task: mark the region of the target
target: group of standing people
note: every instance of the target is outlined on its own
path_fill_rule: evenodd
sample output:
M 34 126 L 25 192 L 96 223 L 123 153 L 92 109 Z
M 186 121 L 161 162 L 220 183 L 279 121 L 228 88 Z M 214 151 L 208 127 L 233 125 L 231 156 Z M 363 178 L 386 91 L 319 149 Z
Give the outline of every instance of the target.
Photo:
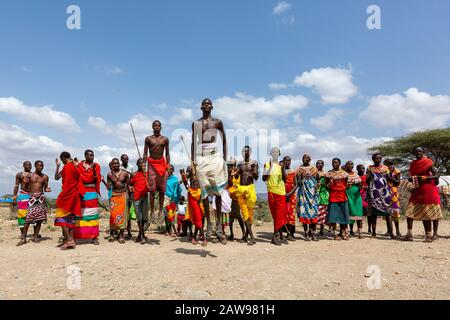
M 122 243 L 131 238 L 131 219 L 134 215 L 140 231 L 135 241 L 143 244 L 147 243 L 146 232 L 150 224 L 149 215 L 155 222 L 155 211 L 160 217 L 164 213 L 167 234 L 189 236 L 192 243 L 207 246 L 207 239 L 212 237 L 211 211 L 215 211 L 216 221 L 215 235 L 211 241 L 226 244 L 228 240 L 234 240 L 233 223 L 237 219 L 243 235 L 241 240 L 249 245 L 256 243 L 252 228 L 257 197 L 255 184 L 259 177 L 259 166 L 256 160 L 251 159 L 251 147 L 245 146 L 242 151 L 243 161 L 227 160 L 227 143 L 223 122 L 211 116 L 213 106 L 210 99 L 204 99 L 201 106 L 202 117 L 192 123 L 192 140 L 190 154 L 191 165 L 185 170 L 180 170 L 181 180 L 174 175 L 174 167 L 170 164 L 169 139 L 161 134 L 162 125 L 158 120 L 153 122 L 153 134 L 145 139 L 143 157 L 138 157 L 136 172 L 130 164 L 126 154 L 109 162 L 110 171 L 104 180 L 101 174 L 100 165 L 94 161 L 94 153 L 91 149 L 84 152 L 85 160 L 72 159 L 68 152 L 62 152 L 56 162 L 55 180 L 62 179 L 62 189 L 56 202 L 55 226 L 61 226 L 60 249 L 75 249 L 77 239 L 91 240 L 95 245 L 99 245 L 99 214 L 100 184 L 104 184 L 108 190 L 110 240 Z M 274 223 L 274 230 L 271 241 L 275 246 L 295 241 L 296 218 L 303 225 L 305 241 L 316 241 L 325 235 L 325 225 L 329 226 L 332 238 L 348 240 L 350 234 L 362 238 L 362 223 L 366 216 L 370 233 L 375 237 L 378 217 L 385 217 L 389 237 L 411 241 L 413 220 L 423 220 L 427 243 L 437 238 L 438 220 L 442 218 L 438 188 L 438 175 L 432 160 L 425 156 L 421 147 L 414 150 L 417 159 L 411 164 L 409 181 L 412 185 L 412 194 L 405 212 L 408 222 L 408 234 L 402 238 L 399 227 L 400 209 L 398 189 L 400 182 L 400 172 L 389 158 L 382 165 L 382 156 L 378 152 L 372 156 L 373 164 L 366 169 L 363 165 L 357 165 L 355 173 L 353 161 L 347 161 L 343 166 L 338 158 L 332 159 L 332 170 L 324 172 L 324 161 L 320 160 L 313 166 L 311 156 L 307 154 L 303 156 L 301 165 L 296 169 L 291 168 L 291 159 L 288 155 L 280 161 L 280 148 L 272 148 L 269 162 L 264 164 L 262 179 L 267 186 L 269 207 Z M 48 185 L 48 176 L 42 173 L 44 166 L 41 160 L 35 162 L 35 172 L 31 173 L 31 163 L 27 161 L 24 165 L 24 171 L 17 174 L 13 201 L 18 204 L 18 219 L 22 237 L 17 245 L 25 245 L 29 224 L 35 224 L 33 242 L 39 242 L 39 231 L 41 223 L 47 219 L 47 205 L 44 193 L 51 191 Z M 217 138 L 221 135 L 223 154 L 218 151 Z M 187 201 L 182 195 L 181 184 L 187 189 Z M 155 210 L 155 199 L 158 193 L 159 211 Z M 225 227 L 229 225 L 230 235 L 226 238 Z M 392 221 L 397 231 L 394 236 Z M 430 233 L 434 226 L 434 236 Z M 356 222 L 356 235 L 353 229 Z
M 409 171 L 410 177 L 408 181 L 411 188 L 411 196 L 404 213 L 407 218 L 407 236 L 402 236 L 400 232 L 400 223 L 401 209 L 399 195 L 399 188 L 401 181 L 401 173 L 392 160 L 387 158 L 382 164 L 382 156 L 379 152 L 372 155 L 373 164 L 366 169 L 361 163 L 354 172 L 354 162 L 348 160 L 343 166 L 339 158 L 332 159 L 332 170 L 324 172 L 324 161 L 318 160 L 315 166 L 311 164 L 311 155 L 305 154 L 302 159 L 302 165 L 296 170 L 291 169 L 291 159 L 288 155 L 279 162 L 280 150 L 273 147 L 270 161 L 266 163 L 263 179 L 267 183 L 269 205 L 274 221 L 274 233 L 272 239 L 273 244 L 280 245 L 289 241 L 295 241 L 295 212 L 303 227 L 305 241 L 319 241 L 315 230 L 318 224 L 320 229 L 319 236 L 325 236 L 324 227 L 328 224 L 333 240 L 347 240 L 354 235 L 362 239 L 362 228 L 363 220 L 367 219 L 368 232 L 374 239 L 377 235 L 376 231 L 378 217 L 384 218 L 387 226 L 387 234 L 390 238 L 412 241 L 413 220 L 423 221 L 425 232 L 425 242 L 437 241 L 438 223 L 443 217 L 440 205 L 440 198 L 438 189 L 439 177 L 432 160 L 426 157 L 422 148 L 418 147 L 413 150 L 416 158 L 411 164 Z M 286 206 L 281 205 L 285 198 Z M 356 234 L 354 230 L 355 223 L 357 227 Z M 336 232 L 339 224 L 339 233 Z

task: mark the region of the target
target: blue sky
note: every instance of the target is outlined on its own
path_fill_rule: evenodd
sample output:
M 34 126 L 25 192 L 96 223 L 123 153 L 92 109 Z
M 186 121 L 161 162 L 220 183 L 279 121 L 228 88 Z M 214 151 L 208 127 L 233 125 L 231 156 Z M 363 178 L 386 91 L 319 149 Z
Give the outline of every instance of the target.
M 0 6 L 0 141 L 5 150 L 0 156 L 0 193 L 10 192 L 13 174 L 19 170 L 22 161 L 43 158 L 47 164 L 47 174 L 54 170 L 52 159 L 64 148 L 79 156 L 86 147 L 93 148 L 105 167 L 111 157 L 126 152 L 136 158 L 127 125 L 130 120 L 134 121 L 140 140 L 151 131 L 151 121 L 160 117 L 168 137 L 177 129 L 189 129 L 191 121 L 200 116 L 199 103 L 207 95 L 216 103 L 216 115 L 223 118 L 226 128 L 233 129 L 263 128 L 280 130 L 282 152 L 298 159 L 304 151 L 312 153 L 313 159 L 329 159 L 336 156 L 361 162 L 367 161 L 366 147 L 418 129 L 445 127 L 450 121 L 450 21 L 447 17 L 450 10 L 450 3 L 444 0 L 420 1 L 263 1 L 259 0 L 195 1 L 0 1 Z M 66 8 L 73 3 L 81 8 L 81 30 L 68 30 Z M 366 8 L 373 3 L 381 8 L 381 30 L 368 30 Z M 179 145 L 174 146 L 174 161 L 179 167 L 188 161 Z M 268 86 L 277 82 L 279 90 Z

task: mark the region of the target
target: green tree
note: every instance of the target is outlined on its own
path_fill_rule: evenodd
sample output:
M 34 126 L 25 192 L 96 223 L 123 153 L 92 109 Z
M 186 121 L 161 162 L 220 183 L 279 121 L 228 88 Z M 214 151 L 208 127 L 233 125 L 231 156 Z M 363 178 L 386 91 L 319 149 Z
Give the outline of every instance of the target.
M 407 168 L 410 162 L 415 159 L 414 155 L 412 153 L 413 148 L 417 146 L 421 146 L 430 158 L 435 161 L 435 166 L 443 173 L 450 174 L 450 128 L 446 128 L 444 129 L 437 129 L 417 132 L 406 135 L 384 143 L 380 145 L 369 148 L 368 151 L 372 153 L 375 152 L 381 152 L 386 157 L 392 158 L 396 163 L 405 168 Z

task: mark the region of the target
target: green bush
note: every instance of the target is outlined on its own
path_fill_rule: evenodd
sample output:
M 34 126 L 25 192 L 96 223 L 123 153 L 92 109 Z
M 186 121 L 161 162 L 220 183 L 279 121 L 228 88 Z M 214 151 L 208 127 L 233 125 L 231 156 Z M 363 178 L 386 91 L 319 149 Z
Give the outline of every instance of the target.
M 264 222 L 272 222 L 273 220 L 268 206 L 268 202 L 264 200 L 257 200 L 256 205 L 254 211 L 254 220 L 256 220 Z

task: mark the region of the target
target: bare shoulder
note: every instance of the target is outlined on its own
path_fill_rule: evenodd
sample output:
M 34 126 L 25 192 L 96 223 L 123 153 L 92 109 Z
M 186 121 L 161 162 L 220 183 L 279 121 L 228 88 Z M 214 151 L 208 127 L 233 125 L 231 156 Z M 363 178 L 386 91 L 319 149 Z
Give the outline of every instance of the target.
M 221 119 L 215 118 L 213 118 L 214 123 L 218 126 L 222 126 L 223 128 L 223 123 Z

